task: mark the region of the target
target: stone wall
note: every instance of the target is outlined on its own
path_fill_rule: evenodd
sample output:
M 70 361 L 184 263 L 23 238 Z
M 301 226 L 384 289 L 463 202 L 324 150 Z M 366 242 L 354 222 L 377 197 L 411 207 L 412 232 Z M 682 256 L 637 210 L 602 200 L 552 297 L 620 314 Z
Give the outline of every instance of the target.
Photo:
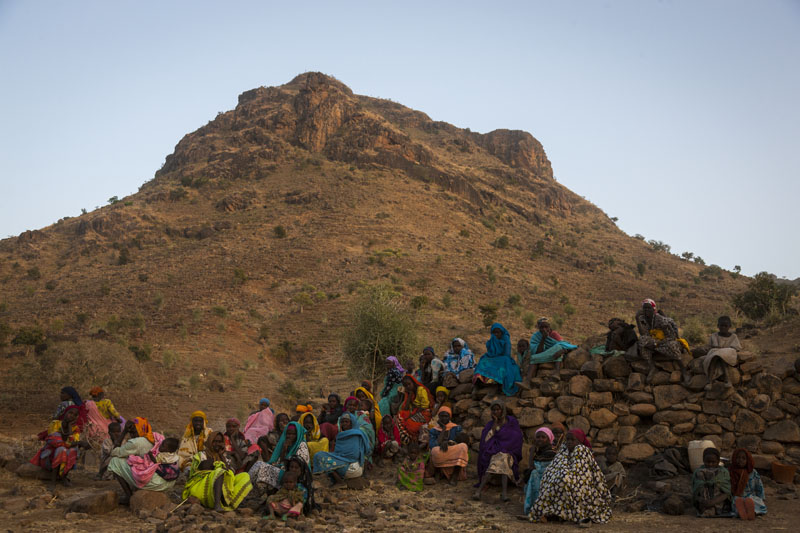
M 706 380 L 699 357 L 687 361 L 691 376 L 686 383 L 673 363 L 660 363 L 651 384 L 644 383 L 647 369 L 643 362 L 630 363 L 623 357 L 604 357 L 590 354 L 583 346 L 569 354 L 560 373 L 560 381 L 535 378 L 531 390 L 523 390 L 518 397 L 504 397 L 497 386 L 474 386 L 467 380 L 451 390 L 450 398 L 454 405 L 454 419 L 470 435 L 473 449 L 477 450 L 482 429 L 490 418 L 489 404 L 497 398 L 504 399 L 509 412 L 518 419 L 525 434 L 525 459 L 536 428 L 560 421 L 569 428 L 584 429 L 597 451 L 612 443 L 619 448 L 621 460 L 629 463 L 642 460 L 665 448 L 686 445 L 693 440 L 711 440 L 724 454 L 742 446 L 753 453 L 758 468 L 766 468 L 776 459 L 800 462 L 800 384 L 789 364 L 768 374 L 756 357 L 743 352 L 738 367 L 729 367 L 730 387 L 719 382 L 706 389 Z M 551 375 L 547 365 L 540 365 L 539 376 Z

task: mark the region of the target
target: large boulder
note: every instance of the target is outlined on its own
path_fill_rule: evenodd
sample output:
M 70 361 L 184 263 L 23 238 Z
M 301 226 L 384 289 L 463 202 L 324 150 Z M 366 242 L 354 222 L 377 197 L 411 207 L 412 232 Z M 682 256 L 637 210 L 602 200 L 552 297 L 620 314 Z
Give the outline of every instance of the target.
M 582 375 L 576 375 L 569 380 L 568 390 L 571 395 L 582 397 L 586 397 L 592 390 L 592 381 L 589 377 Z
M 518 420 L 520 426 L 524 428 L 541 426 L 544 422 L 544 412 L 540 409 L 526 407 L 521 410 Z
M 786 418 L 785 413 L 781 409 L 774 405 L 769 407 L 759 414 L 766 420 L 769 421 L 777 421 L 782 420 Z
M 613 404 L 613 394 L 610 392 L 590 392 L 588 402 L 589 406 L 607 406 Z
M 575 415 L 579 414 L 584 403 L 582 399 L 574 396 L 559 396 L 556 400 L 556 405 L 560 411 L 568 415 Z
M 760 447 L 761 442 L 761 438 L 757 435 L 740 435 L 737 439 L 737 443 L 738 447 L 744 448 L 753 453 L 758 452 Z
M 800 395 L 800 380 L 793 377 L 790 377 L 783 380 L 782 385 L 782 393 L 789 394 Z
M 602 370 L 602 364 L 597 361 L 592 360 L 588 361 L 581 366 L 580 373 L 585 376 L 592 380 L 598 379 L 603 377 Z
M 620 426 L 634 426 L 638 425 L 641 421 L 640 417 L 634 414 L 620 416 L 617 421 Z
M 631 374 L 631 369 L 630 364 L 626 361 L 624 357 L 611 357 L 605 361 L 602 368 L 603 375 L 609 378 L 613 378 L 617 379 L 626 378 Z
M 800 428 L 797 423 L 791 420 L 783 420 L 767 428 L 763 435 L 763 439 L 770 441 L 776 441 L 784 443 L 800 443 Z
M 641 403 L 643 404 L 635 404 L 630 407 L 630 412 L 635 415 L 642 417 L 649 417 L 654 415 L 657 410 L 654 404 Z
M 566 419 L 566 415 L 557 408 L 552 408 L 547 412 L 546 417 L 548 422 L 552 424 L 557 423 L 563 423 Z
M 705 375 L 693 375 L 688 382 L 687 387 L 690 391 L 697 392 L 702 391 L 707 383 L 707 379 Z
M 614 388 L 614 380 L 601 378 L 593 380 L 594 390 L 600 392 L 607 392 L 605 391 L 613 392 Z
M 671 432 L 668 426 L 660 424 L 656 424 L 649 429 L 644 435 L 644 436 L 648 443 L 657 448 L 664 448 L 675 445 L 678 441 L 677 437 Z
M 689 396 L 689 392 L 683 387 L 679 385 L 672 384 L 668 385 L 664 385 L 653 387 L 653 394 L 656 406 L 660 409 L 666 409 L 673 405 L 684 401 Z
M 772 441 L 761 441 L 761 447 L 762 451 L 767 454 L 778 455 L 783 454 L 785 450 L 784 446 L 780 442 Z
M 677 435 L 688 433 L 694 430 L 695 424 L 692 422 L 685 422 L 683 423 L 676 424 L 672 426 L 672 432 Z
M 629 444 L 633 442 L 636 436 L 637 432 L 636 428 L 632 426 L 621 426 L 618 430 L 617 437 L 618 435 L 618 441 L 620 445 Z
M 613 443 L 617 438 L 618 434 L 618 430 L 614 428 L 605 428 L 599 430 L 594 440 L 599 443 L 608 444 Z
M 670 425 L 695 421 L 695 415 L 692 411 L 685 410 L 675 411 L 670 410 L 666 411 L 660 411 L 653 415 L 653 421 L 657 423 L 666 423 Z
M 778 377 L 772 374 L 763 373 L 753 380 L 759 393 L 769 395 L 774 400 L 781 398 L 782 388 L 782 380 Z
M 626 391 L 640 391 L 644 389 L 645 383 L 645 377 L 642 373 L 634 372 L 628 376 Z
M 130 509 L 135 515 L 142 511 L 151 512 L 157 509 L 167 508 L 171 506 L 172 502 L 166 493 L 162 491 L 138 490 L 131 495 L 130 504 Z
M 543 381 L 540 386 L 540 391 L 543 396 L 553 397 L 561 395 L 561 382 L 557 381 Z
M 744 409 L 740 409 L 736 416 L 735 425 L 735 430 L 737 434 L 758 434 L 763 433 L 766 427 L 766 424 L 763 418 L 754 412 Z
M 655 452 L 654 448 L 649 444 L 645 443 L 632 443 L 634 444 L 629 444 L 622 447 L 619 453 L 619 458 L 622 462 L 627 463 L 639 462 L 652 456 Z
M 575 370 L 579 370 L 585 363 L 591 359 L 591 357 L 588 351 L 580 347 L 571 351 L 565 355 L 563 365 L 565 369 Z
M 589 420 L 584 417 L 585 416 L 577 415 L 568 420 L 570 428 L 575 428 L 583 430 L 587 434 L 589 434 L 591 427 Z
M 639 392 L 630 392 L 625 395 L 631 403 L 654 403 L 654 398 L 652 394 L 647 392 L 637 391 Z
M 65 503 L 67 507 L 67 512 L 84 513 L 92 515 L 103 514 L 116 510 L 118 506 L 118 496 L 115 490 L 108 489 L 103 490 L 90 490 L 84 491 L 68 499 Z
M 721 435 L 723 431 L 721 426 L 717 424 L 709 423 L 705 423 L 703 424 L 697 424 L 694 430 L 696 433 L 705 434 L 710 434 Z
M 713 400 L 703 400 L 702 405 L 703 413 L 710 415 L 716 415 L 726 417 L 731 417 L 734 411 L 733 406 L 730 402 L 726 402 Z
M 771 403 L 771 399 L 769 395 L 765 394 L 757 394 L 750 402 L 748 408 L 756 413 L 760 413 L 769 407 Z
M 604 428 L 611 426 L 616 421 L 617 417 L 613 412 L 606 408 L 602 408 L 591 412 L 589 415 L 589 421 L 593 427 Z

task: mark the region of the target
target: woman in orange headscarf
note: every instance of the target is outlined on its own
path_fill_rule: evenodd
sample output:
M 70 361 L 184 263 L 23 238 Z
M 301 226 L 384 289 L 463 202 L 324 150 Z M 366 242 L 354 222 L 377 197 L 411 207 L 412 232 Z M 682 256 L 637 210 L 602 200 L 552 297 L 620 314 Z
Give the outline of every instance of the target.
M 403 399 L 396 419 L 397 427 L 404 445 L 417 441 L 420 429 L 431 420 L 431 395 L 427 388 L 412 375 L 408 373 L 403 379 Z
M 205 449 L 205 443 L 212 430 L 207 427 L 208 423 L 207 418 L 204 412 L 199 410 L 192 413 L 190 421 L 187 425 L 182 439 L 180 445 L 178 453 L 181 458 L 180 468 L 183 470 L 191 466 L 192 457 Z

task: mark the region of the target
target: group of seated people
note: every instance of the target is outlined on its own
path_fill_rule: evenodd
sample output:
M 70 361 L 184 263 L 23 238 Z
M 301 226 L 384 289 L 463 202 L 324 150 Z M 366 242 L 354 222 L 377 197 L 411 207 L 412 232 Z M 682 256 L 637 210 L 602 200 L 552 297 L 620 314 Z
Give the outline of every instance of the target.
M 416 492 L 442 478 L 454 485 L 466 479 L 469 460 L 469 437 L 454 420 L 449 390 L 465 382 L 497 383 L 508 396 L 526 387 L 520 368 L 526 369 L 526 380 L 535 379 L 540 363 L 556 363 L 554 378 L 558 379 L 559 363 L 576 346 L 564 341 L 543 317 L 531 338 L 518 341 L 516 359 L 511 357 L 510 334 L 499 322 L 492 325 L 484 356 L 477 362 L 465 340 L 455 337 L 441 360 L 431 346 L 423 349 L 418 370 L 406 370 L 396 357 L 387 357 L 383 385 L 377 400 L 371 382 L 366 381 L 342 402 L 339 394 L 331 393 L 316 416 L 312 405 L 297 405 L 295 414 L 275 413 L 266 397 L 259 400 L 259 408 L 249 415 L 243 428 L 238 418 L 227 419 L 224 432 L 212 430 L 205 412 L 192 413 L 180 440 L 154 431 L 145 417 L 124 420 L 99 386 L 90 391 L 91 400 L 84 401 L 73 387 L 64 387 L 50 427 L 39 436 L 45 443 L 31 462 L 52 473 L 52 479 L 67 482 L 67 475 L 80 459 L 81 451 L 92 447 L 101 454 L 97 479 L 116 479 L 124 490 L 124 504 L 135 490 L 167 491 L 184 475 L 183 498 L 194 498 L 204 506 L 222 511 L 236 509 L 252 491 L 263 498 L 270 516 L 292 517 L 315 508 L 312 475 L 325 475 L 334 484 L 360 476 L 386 460 L 397 464 L 397 486 Z M 524 513 L 537 522 L 557 518 L 582 524 L 607 521 L 611 514 L 612 494 L 624 487 L 625 473 L 612 445 L 595 461 L 590 442 L 581 429 L 568 430 L 559 424 L 536 430 L 527 472 L 519 473 L 524 435 L 516 419 L 507 413 L 503 402 L 497 401 L 490 406 L 491 418 L 481 433 L 477 461 L 478 480 L 474 497 L 479 500 L 491 477 L 498 476 L 502 499 L 508 501 L 508 484 L 525 486 Z M 651 363 L 655 354 L 682 350 L 675 323 L 658 312 L 653 301 L 646 299 L 636 317 L 639 335 L 621 319 L 610 320 L 606 346 L 599 347 L 608 355 L 637 353 Z M 721 494 L 743 498 L 741 488 L 750 489 L 753 468 L 747 482 L 726 490 L 722 472 L 708 466 L 693 479 L 697 494 L 698 511 L 705 514 L 722 504 Z M 722 317 L 707 355 L 709 376 L 717 379 L 740 347 L 727 317 Z M 732 473 L 742 459 L 738 450 L 733 459 Z M 746 502 L 739 516 L 752 515 Z M 764 489 L 754 509 L 760 513 Z

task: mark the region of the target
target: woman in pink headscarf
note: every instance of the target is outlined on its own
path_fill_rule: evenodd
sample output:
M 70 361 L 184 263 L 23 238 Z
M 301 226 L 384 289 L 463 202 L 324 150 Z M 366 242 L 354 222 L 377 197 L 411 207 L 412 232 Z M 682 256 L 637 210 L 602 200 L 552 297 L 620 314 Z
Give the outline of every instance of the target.
M 525 491 L 524 509 L 524 513 L 528 514 L 533 504 L 538 498 L 541 480 L 543 474 L 555 456 L 555 450 L 553 449 L 554 435 L 552 431 L 546 427 L 542 427 L 537 430 L 534 435 L 534 445 L 531 449 L 529 463 L 531 467 Z
M 269 407 L 270 403 L 268 399 L 264 398 L 259 403 L 260 410 L 255 412 L 248 417 L 243 432 L 245 439 L 251 443 L 256 443 L 260 437 L 269 434 L 273 429 L 275 425 L 275 416 L 273 410 Z

